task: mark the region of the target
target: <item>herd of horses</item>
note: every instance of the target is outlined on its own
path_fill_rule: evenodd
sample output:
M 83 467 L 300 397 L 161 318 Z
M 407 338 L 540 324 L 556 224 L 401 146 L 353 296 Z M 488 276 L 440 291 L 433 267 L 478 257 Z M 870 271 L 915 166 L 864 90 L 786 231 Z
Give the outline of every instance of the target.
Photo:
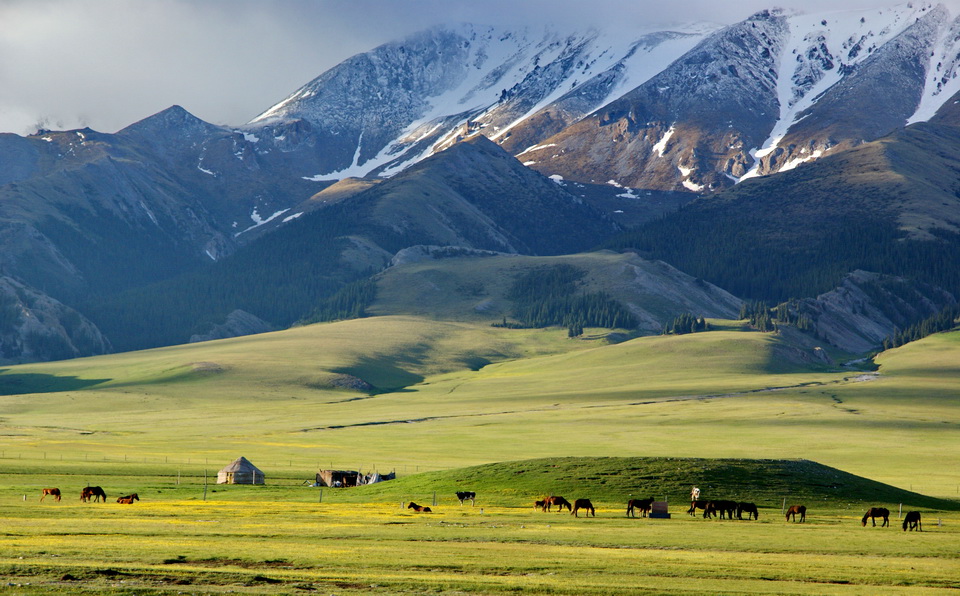
M 107 496 L 104 490 L 98 486 L 87 486 L 82 489 L 80 495 L 81 502 L 107 502 Z M 42 488 L 40 502 L 44 501 L 45 497 L 50 496 L 56 501 L 60 502 L 62 498 L 62 494 L 59 488 Z M 137 493 L 123 496 L 117 498 L 116 502 L 122 504 L 131 504 L 135 501 L 140 501 L 139 497 Z
M 721 519 L 735 519 L 743 520 L 743 514 L 747 513 L 747 519 L 759 519 L 759 512 L 756 504 L 749 502 L 741 502 L 730 500 L 696 500 L 691 502 L 690 507 L 687 512 L 690 516 L 695 516 L 698 509 L 702 509 L 704 518 L 718 517 Z
M 734 519 L 743 520 L 746 513 L 746 520 L 759 520 L 759 511 L 756 503 L 728 500 L 694 500 L 687 512 L 690 516 L 696 516 L 698 510 L 702 510 L 704 518 L 718 517 L 722 519 Z M 558 512 L 566 510 L 578 518 L 581 510 L 586 515 L 595 517 L 595 508 L 589 499 L 575 499 L 573 503 L 561 496 L 551 495 L 535 501 L 533 509 L 549 513 L 555 506 Z M 651 497 L 646 499 L 631 499 L 627 501 L 626 516 L 636 518 L 636 511 L 640 512 L 641 517 L 647 517 L 652 510 L 655 499 Z M 889 510 L 881 507 L 871 507 L 862 518 L 862 525 L 866 526 L 868 518 L 872 518 L 875 527 L 878 516 L 884 520 L 881 527 L 889 525 Z M 793 505 L 785 510 L 785 521 L 805 522 L 807 508 L 803 505 Z M 904 518 L 903 530 L 922 530 L 921 513 L 916 511 L 909 511 Z M 458 491 L 456 495 L 461 505 L 468 499 L 475 505 L 476 492 Z M 410 502 L 407 508 L 421 513 L 432 513 L 431 508 Z
M 695 516 L 698 509 L 703 511 L 703 518 L 714 517 L 743 520 L 743 514 L 747 515 L 746 519 L 759 520 L 758 508 L 755 503 L 726 500 L 696 500 L 691 502 L 688 514 Z M 534 509 L 549 512 L 554 506 L 559 511 L 567 510 L 577 518 L 582 510 L 587 515 L 595 517 L 595 508 L 588 498 L 575 499 L 572 504 L 562 496 L 548 496 L 541 500 L 535 500 Z M 646 499 L 631 499 L 627 501 L 626 515 L 633 518 L 638 510 L 642 517 L 648 517 L 655 499 L 651 497 Z M 872 526 L 876 527 L 876 518 L 882 518 L 881 527 L 889 526 L 889 510 L 882 507 L 870 507 L 862 518 L 862 526 L 866 526 L 868 518 L 872 521 Z M 108 496 L 100 486 L 88 486 L 81 489 L 80 502 L 106 502 Z M 921 515 L 919 511 L 909 511 L 904 518 L 902 526 L 904 531 L 922 530 Z M 796 522 L 799 515 L 799 523 L 804 523 L 806 515 L 806 507 L 802 505 L 793 505 L 786 510 L 785 520 Z M 40 502 L 49 496 L 58 502 L 63 498 L 60 488 L 42 488 Z M 458 491 L 456 495 L 461 505 L 468 499 L 475 505 L 476 493 L 472 491 Z M 137 492 L 116 498 L 117 503 L 130 504 L 140 500 Z M 431 507 L 410 502 L 407 507 L 419 513 L 432 513 Z

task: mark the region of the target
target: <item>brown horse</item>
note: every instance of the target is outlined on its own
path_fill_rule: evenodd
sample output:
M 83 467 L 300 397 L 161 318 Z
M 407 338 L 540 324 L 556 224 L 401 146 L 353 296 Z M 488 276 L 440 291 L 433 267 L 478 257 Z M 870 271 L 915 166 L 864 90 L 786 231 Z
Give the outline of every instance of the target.
M 590 516 L 595 516 L 595 509 L 590 500 L 588 499 L 576 499 L 571 513 L 577 517 L 579 517 L 577 512 L 581 509 L 589 512 Z
M 131 504 L 135 501 L 140 501 L 139 497 L 137 493 L 135 493 L 126 496 L 118 497 L 117 502 L 123 504 Z
M 747 512 L 747 519 L 759 519 L 758 507 L 754 503 L 744 502 L 739 502 L 737 508 L 737 519 L 743 520 L 742 514 Z
M 556 505 L 558 507 L 558 511 L 561 511 L 565 508 L 572 513 L 572 507 L 571 503 L 561 496 L 550 496 L 545 499 L 545 510 L 550 512 L 552 506 Z
M 106 502 L 106 495 L 102 488 L 98 486 L 92 487 L 89 486 L 82 489 L 80 498 L 82 502 L 87 502 L 91 500 L 91 498 L 96 502 L 102 498 L 104 503 Z
M 630 517 L 635 517 L 635 510 L 639 509 L 641 513 L 641 517 L 647 517 L 648 513 L 651 511 L 654 498 L 646 499 L 634 499 L 628 500 L 627 506 L 626 515 Z
M 418 505 L 414 502 L 410 502 L 407 508 L 412 509 L 416 512 L 421 513 L 432 513 L 431 507 Z
M 800 517 L 799 523 L 803 523 L 805 520 L 806 508 L 804 505 L 794 505 L 787 509 L 786 516 L 785 515 L 786 521 L 790 521 L 792 516 L 794 522 L 798 513 Z
M 47 495 L 51 496 L 58 502 L 60 502 L 62 497 L 61 492 L 59 488 L 43 488 L 42 491 L 42 495 L 40 501 L 42 502 Z
M 904 531 L 908 531 L 908 526 L 911 531 L 916 530 L 922 531 L 921 514 L 917 511 L 909 511 L 905 517 L 902 526 Z
M 871 518 L 873 527 L 876 527 L 876 518 L 880 516 L 883 520 L 881 527 L 889 526 L 889 510 L 881 507 L 873 507 L 868 509 L 862 519 L 862 526 L 866 527 L 867 519 Z

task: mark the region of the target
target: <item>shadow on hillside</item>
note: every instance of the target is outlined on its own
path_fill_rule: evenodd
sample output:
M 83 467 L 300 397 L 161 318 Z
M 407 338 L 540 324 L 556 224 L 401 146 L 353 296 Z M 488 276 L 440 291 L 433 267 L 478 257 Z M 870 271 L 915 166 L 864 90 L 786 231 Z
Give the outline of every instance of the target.
M 331 370 L 331 372 L 350 375 L 358 378 L 371 385 L 374 389 L 373 393 L 393 392 L 422 382 L 424 377 L 405 370 L 397 366 L 392 359 L 371 357 L 363 357 L 354 365 Z
M 82 379 L 70 376 L 60 376 L 35 373 L 13 374 L 4 374 L 8 369 L 0 369 L 0 395 L 14 395 L 38 393 L 53 393 L 80 390 L 109 381 L 110 379 Z

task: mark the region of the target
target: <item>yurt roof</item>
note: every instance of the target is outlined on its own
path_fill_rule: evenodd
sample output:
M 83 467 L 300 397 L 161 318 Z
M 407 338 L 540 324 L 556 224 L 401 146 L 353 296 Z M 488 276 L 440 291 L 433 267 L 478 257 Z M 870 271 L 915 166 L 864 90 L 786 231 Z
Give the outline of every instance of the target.
M 262 473 L 259 469 L 243 456 L 241 456 L 235 460 L 230 464 L 223 468 L 220 472 L 232 473 L 241 472 L 252 472 L 254 471 Z

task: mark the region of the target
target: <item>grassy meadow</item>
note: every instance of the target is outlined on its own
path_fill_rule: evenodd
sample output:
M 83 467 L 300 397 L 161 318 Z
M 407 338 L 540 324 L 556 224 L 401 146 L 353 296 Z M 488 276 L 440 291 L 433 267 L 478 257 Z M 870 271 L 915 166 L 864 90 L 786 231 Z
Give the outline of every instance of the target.
M 8 580 L 0 591 L 139 593 L 275 592 L 496 593 L 923 593 L 960 587 L 959 441 L 960 333 L 939 334 L 878 356 L 876 371 L 810 364 L 788 337 L 747 331 L 735 322 L 717 323 L 717 331 L 676 337 L 653 336 L 610 344 L 598 330 L 570 340 L 564 330 L 510 330 L 407 316 L 387 316 L 302 327 L 276 333 L 78 360 L 9 367 L 0 372 L 0 565 Z M 711 497 L 755 500 L 762 508 L 759 522 L 706 520 L 684 514 L 689 484 L 697 484 Z M 399 480 L 370 487 L 320 491 L 305 485 L 320 467 L 398 472 Z M 532 500 L 559 491 L 596 500 L 596 519 L 532 511 Z M 212 485 L 217 470 L 242 454 L 266 472 L 267 487 L 228 487 Z M 626 497 L 669 498 L 673 520 L 627 519 L 622 512 Z M 900 503 L 924 511 L 924 534 L 901 532 L 895 514 Z M 892 528 L 860 528 L 859 517 L 869 504 L 893 509 Z M 787 524 L 779 514 L 784 499 L 803 499 L 812 510 L 806 524 Z M 80 504 L 79 489 L 88 484 L 104 486 L 108 504 Z M 480 493 L 476 507 L 459 507 L 451 490 L 472 487 Z M 432 504 L 437 493 L 436 513 L 416 515 L 400 507 L 408 501 Z M 63 503 L 37 500 L 44 486 L 60 486 Z M 138 491 L 143 501 L 120 507 L 115 496 Z

